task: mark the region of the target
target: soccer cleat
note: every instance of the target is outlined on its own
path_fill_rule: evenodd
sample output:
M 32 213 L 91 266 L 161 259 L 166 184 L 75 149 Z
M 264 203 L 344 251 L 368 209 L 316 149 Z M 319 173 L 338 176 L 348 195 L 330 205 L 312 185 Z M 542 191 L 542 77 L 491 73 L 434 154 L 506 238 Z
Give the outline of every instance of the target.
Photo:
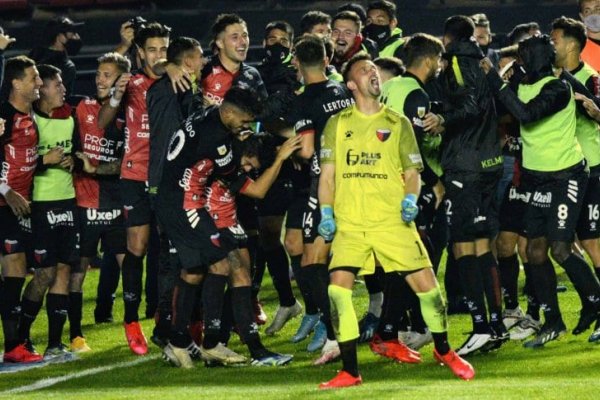
M 201 356 L 204 361 L 208 363 L 212 363 L 216 362 L 225 365 L 229 365 L 242 364 L 247 362 L 246 357 L 236 353 L 228 348 L 222 343 L 218 343 L 214 348 L 207 349 L 202 346 L 200 349 Z
M 330 381 L 321 383 L 319 386 L 319 390 L 325 390 L 341 388 L 355 386 L 362 384 L 362 379 L 360 375 L 356 377 L 347 372 L 342 370 L 332 379 Z
M 495 326 L 490 324 L 491 339 L 488 343 L 481 348 L 481 352 L 489 352 L 497 349 L 501 347 L 503 343 L 507 342 L 510 338 L 510 335 L 506 329 L 504 323 L 498 323 Z
M 378 327 L 380 318 L 376 317 L 373 313 L 368 312 L 359 322 L 359 334 L 360 332 L 359 342 L 361 343 L 370 341 L 373 337 Z
M 273 335 L 277 332 L 280 331 L 289 320 L 301 314 L 303 309 L 300 303 L 296 300 L 294 305 L 288 307 L 280 306 L 278 307 L 274 318 L 270 326 L 265 329 L 265 334 L 269 335 Z
M 376 334 L 369 344 L 370 349 L 376 354 L 399 362 L 410 363 L 421 363 L 421 357 L 419 353 L 411 349 L 403 343 L 396 339 L 384 341 Z
M 165 348 L 169 342 L 169 339 L 160 335 L 156 328 L 154 328 L 153 333 L 150 338 L 151 342 L 161 349 L 161 350 Z
M 87 352 L 91 351 L 91 349 L 88 345 L 85 338 L 80 336 L 76 336 L 71 342 L 70 347 L 71 351 L 76 353 Z
M 327 340 L 327 332 L 325 324 L 320 321 L 316 324 L 314 331 L 314 335 L 310 343 L 308 344 L 307 349 L 308 352 L 314 352 L 322 348 L 325 344 Z
M 543 347 L 547 343 L 551 341 L 555 340 L 566 334 L 567 329 L 562 319 L 552 325 L 544 324 L 541 329 L 535 337 L 535 338 L 531 340 L 524 343 L 523 346 L 527 348 L 536 348 Z
M 434 357 L 440 364 L 448 366 L 454 375 L 461 379 L 466 380 L 471 380 L 475 375 L 475 371 L 471 364 L 467 361 L 461 358 L 455 351 L 451 350 L 445 355 L 440 355 L 434 348 Z
M 465 356 L 471 354 L 485 346 L 493 337 L 488 333 L 483 334 L 477 333 L 471 333 L 467 340 L 463 344 L 456 352 L 460 356 Z
M 36 349 L 34 344 L 30 338 L 26 338 L 24 341 L 24 345 L 26 349 L 30 352 L 35 354 L 39 354 Z
M 426 332 L 422 333 L 414 331 L 399 332 L 398 339 L 411 349 L 414 350 L 418 350 L 429 343 L 433 342 L 433 338 L 431 332 L 427 329 Z
M 584 306 L 580 311 L 580 316 L 578 322 L 576 326 L 572 332 L 574 335 L 578 335 L 588 330 L 594 322 L 598 319 L 598 315 L 595 311 L 588 308 Z
M 502 314 L 502 322 L 507 330 L 509 330 L 517 324 L 521 320 L 525 317 L 523 312 L 520 307 L 513 309 L 505 309 Z
M 163 358 L 169 362 L 176 367 L 179 367 L 185 369 L 190 369 L 194 367 L 193 363 L 187 348 L 182 348 L 176 347 L 169 343 L 163 350 Z
M 66 346 L 65 345 L 61 343 L 61 344 L 52 347 L 48 347 L 44 353 L 44 360 L 51 360 L 70 356 L 71 352 L 68 351 Z
M 293 355 L 274 353 L 270 352 L 266 355 L 258 358 L 253 358 L 251 362 L 251 366 L 282 366 L 286 365 L 292 361 Z
M 339 346 L 337 341 L 328 339 L 323 347 L 321 352 L 321 356 L 314 361 L 312 365 L 324 365 L 328 363 L 332 362 L 336 360 L 340 357 L 341 353 Z
M 524 318 L 517 323 L 510 331 L 510 340 L 523 340 L 530 336 L 539 332 L 541 325 L 540 321 L 533 319 L 528 313 Z
M 136 321 L 128 324 L 124 323 L 126 337 L 129 346 L 133 353 L 139 355 L 145 355 L 148 351 L 147 341 L 142 331 L 140 324 Z
M 266 324 L 268 318 L 258 298 L 252 298 L 252 304 L 254 313 L 255 321 L 258 325 L 262 325 Z
M 192 360 L 199 360 L 201 359 L 201 355 L 200 348 L 193 340 L 192 342 L 186 349 L 189 355 Z
M 24 344 L 20 344 L 10 351 L 4 353 L 3 358 L 3 363 L 23 363 L 21 364 L 30 363 L 34 363 L 43 361 L 43 357 L 36 352 L 32 352 L 28 350 Z
M 306 339 L 315 328 L 319 322 L 320 318 L 320 314 L 305 314 L 302 319 L 301 323 L 298 329 L 294 335 L 291 339 L 291 343 L 297 343 Z

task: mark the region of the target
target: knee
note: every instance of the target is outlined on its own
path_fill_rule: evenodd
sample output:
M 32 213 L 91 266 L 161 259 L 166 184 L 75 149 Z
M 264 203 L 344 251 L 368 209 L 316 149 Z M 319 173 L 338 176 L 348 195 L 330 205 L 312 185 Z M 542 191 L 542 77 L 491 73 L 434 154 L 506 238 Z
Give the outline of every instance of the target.
M 536 265 L 541 265 L 546 261 L 547 257 L 547 250 L 545 246 L 536 245 L 531 243 L 527 247 L 527 258 L 530 263 Z
M 496 243 L 498 256 L 500 258 L 504 258 L 513 256 L 515 253 L 516 245 L 513 241 L 507 240 L 501 237 L 499 237 Z
M 550 247 L 551 255 L 557 263 L 562 264 L 570 256 L 571 252 L 571 244 L 566 242 L 553 242 Z
M 298 235 L 294 235 L 286 234 L 284 242 L 285 248 L 288 253 L 293 256 L 302 254 L 303 248 L 302 238 Z

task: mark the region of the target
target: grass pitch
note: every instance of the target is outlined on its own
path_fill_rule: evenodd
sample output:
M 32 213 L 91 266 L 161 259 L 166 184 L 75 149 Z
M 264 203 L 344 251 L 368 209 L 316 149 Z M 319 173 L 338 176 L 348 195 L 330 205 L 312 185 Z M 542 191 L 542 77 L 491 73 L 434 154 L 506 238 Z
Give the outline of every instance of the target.
M 192 371 L 173 368 L 160 359 L 158 349 L 150 343 L 149 355 L 141 359 L 127 349 L 122 323 L 94 325 L 93 317 L 94 299 L 99 272 L 92 269 L 86 278 L 84 306 L 84 332 L 93 351 L 82 355 L 78 361 L 8 374 L 0 374 L 0 398 L 21 399 L 166 399 L 207 398 L 228 400 L 233 399 L 378 399 L 600 399 L 600 345 L 588 344 L 587 339 L 591 331 L 577 337 L 570 334 L 540 350 L 524 349 L 521 342 L 510 341 L 495 353 L 474 355 L 468 359 L 476 369 L 476 379 L 466 383 L 454 377 L 448 369 L 435 363 L 432 356 L 433 346 L 429 345 L 422 349 L 423 363 L 416 365 L 397 364 L 372 354 L 366 344 L 359 346 L 359 362 L 364 384 L 358 387 L 330 392 L 317 391 L 317 383 L 332 378 L 340 367 L 339 363 L 318 367 L 310 365 L 317 354 L 305 352 L 307 341 L 296 344 L 288 342 L 300 322 L 299 318 L 292 321 L 274 337 L 262 336 L 264 342 L 271 350 L 294 354 L 295 359 L 289 366 L 277 368 L 242 367 L 238 368 L 205 368 L 200 362 Z M 564 274 L 559 271 L 559 282 L 568 285 L 568 292 L 558 294 L 566 325 L 571 329 L 576 324 L 580 305 L 577 295 Z M 471 325 L 469 316 L 450 316 L 450 343 L 455 348 L 462 344 Z M 46 317 L 43 309 L 33 328 L 33 339 L 40 352 L 46 348 Z M 266 276 L 261 296 L 269 317 L 273 316 L 277 302 L 270 280 Z M 355 306 L 359 317 L 366 309 L 368 296 L 364 285 L 357 285 L 354 294 Z M 56 383 L 47 387 L 18 394 L 6 391 L 46 382 Z M 248 356 L 247 350 L 233 334 L 230 347 Z M 122 301 L 118 296 L 113 315 L 118 322 L 123 316 Z M 152 332 L 153 320 L 143 320 L 142 325 L 148 338 Z M 68 325 L 63 336 L 66 344 Z

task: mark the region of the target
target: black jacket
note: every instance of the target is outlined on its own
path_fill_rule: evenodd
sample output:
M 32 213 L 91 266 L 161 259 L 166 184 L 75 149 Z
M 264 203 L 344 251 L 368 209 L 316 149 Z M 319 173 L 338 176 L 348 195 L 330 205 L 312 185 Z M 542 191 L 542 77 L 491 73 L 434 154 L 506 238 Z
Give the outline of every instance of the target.
M 494 100 L 483 71 L 479 65 L 479 61 L 483 58 L 483 54 L 476 42 L 463 40 L 450 43 L 446 48 L 445 57 L 448 61 L 448 65 L 440 78 L 441 88 L 441 95 L 444 105 L 442 113 L 446 130 L 443 134 L 441 163 L 445 174 L 473 174 L 499 171 L 502 167 L 502 156 L 499 136 L 497 132 L 498 122 Z

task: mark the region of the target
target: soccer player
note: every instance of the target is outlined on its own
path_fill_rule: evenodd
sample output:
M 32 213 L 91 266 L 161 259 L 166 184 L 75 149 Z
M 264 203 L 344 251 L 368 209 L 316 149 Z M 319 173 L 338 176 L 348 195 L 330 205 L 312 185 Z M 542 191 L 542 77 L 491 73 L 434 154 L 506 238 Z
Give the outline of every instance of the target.
M 556 274 L 547 253 L 549 249 L 552 256 L 565 270 L 581 298 L 586 298 L 596 315 L 600 309 L 600 285 L 584 259 L 572 251 L 572 242 L 587 184 L 588 172 L 583 154 L 576 138 L 576 108 L 570 85 L 555 77 L 552 70 L 556 55 L 549 36 L 530 37 L 519 43 L 519 56 L 527 73 L 524 81 L 519 85 L 518 94 L 504 84 L 498 74 L 494 72 L 488 59 L 482 60 L 481 65 L 485 72 L 490 86 L 508 110 L 520 121 L 521 135 L 523 139 L 523 179 L 531 189 L 533 195 L 525 216 L 527 239 L 527 256 L 532 268 L 534 288 L 544 311 L 545 323 L 535 338 L 524 343 L 525 347 L 531 348 L 542 347 L 548 342 L 558 338 L 567 331 L 559 307 L 556 291 Z M 590 342 L 600 341 L 600 324 L 597 320 L 596 330 L 589 338 Z
M 298 152 L 299 157 L 308 161 L 310 166 L 308 187 L 298 188 L 296 201 L 305 204 L 296 211 L 302 210 L 302 231 L 293 232 L 289 228 L 286 240 L 289 249 L 292 240 L 297 243 L 297 248 L 302 250 L 302 256 L 297 258 L 297 253 L 290 253 L 292 267 L 301 291 L 312 298 L 313 306 L 307 304 L 307 314 L 293 340 L 308 336 L 313 326 L 316 330 L 313 340 L 308 346 L 308 351 L 315 351 L 323 347 L 322 356 L 316 361 L 320 364 L 333 360 L 339 353 L 329 315 L 329 301 L 327 295 L 327 286 L 329 279 L 326 267 L 330 244 L 318 235 L 317 228 L 320 215 L 318 211 L 318 178 L 320 171 L 318 152 L 320 148 L 322 130 L 329 116 L 333 115 L 352 104 L 353 100 L 346 87 L 340 83 L 327 78 L 325 70 L 327 60 L 322 39 L 313 35 L 306 35 L 295 46 L 298 67 L 306 85 L 304 92 L 297 97 L 292 110 L 292 114 L 286 118 L 294 128 L 295 134 L 302 136 L 302 147 Z M 321 325 L 314 325 L 318 311 L 322 312 Z M 303 248 L 298 242 L 300 238 L 298 234 L 302 234 Z
M 369 3 L 367 10 L 367 19 L 364 31 L 365 35 L 376 42 L 379 50 L 379 57 L 391 57 L 402 58 L 402 47 L 405 42 L 402 36 L 402 30 L 398 26 L 398 21 L 396 15 L 396 6 L 392 1 L 385 0 L 373 1 Z
M 576 229 L 577 236 L 592 262 L 597 276 L 600 276 L 600 243 L 598 239 L 600 235 L 600 214 L 596 211 L 600 206 L 600 134 L 598 123 L 592 119 L 582 110 L 578 108 L 576 113 L 577 121 L 576 135 L 590 170 L 589 180 L 581 208 L 580 216 Z M 556 53 L 556 65 L 574 76 L 580 84 L 584 84 L 590 95 L 597 99 L 600 91 L 598 86 L 600 77 L 592 67 L 581 60 L 581 53 L 586 45 L 585 26 L 580 22 L 570 18 L 560 17 L 553 22 L 551 35 Z M 594 308 L 586 298 L 581 298 L 583 307 L 581 311 L 579 321 L 572 333 L 579 334 L 585 331 L 597 318 Z M 574 85 L 575 92 L 579 91 Z
M 300 34 L 303 35 L 312 34 L 321 37 L 329 38 L 331 35 L 331 16 L 321 11 L 312 10 L 308 12 L 301 17 L 300 24 Z
M 76 270 L 79 265 L 79 233 L 72 171 L 74 166 L 75 134 L 75 125 L 71 106 L 65 103 L 66 90 L 62 82 L 60 69 L 50 65 L 37 65 L 43 85 L 40 89 L 40 99 L 33 105 L 39 134 L 38 153 L 43 161 L 36 170 L 33 181 L 31 222 L 32 226 L 32 246 L 36 269 L 34 277 L 25 288 L 22 301 L 22 315 L 20 333 L 23 339 L 29 341 L 30 328 L 40 309 L 46 292 L 46 307 L 48 318 L 48 342 L 44 358 L 60 357 L 68 355 L 67 347 L 61 343 L 62 331 L 67 318 L 69 306 L 69 284 L 71 270 Z
M 79 230 L 81 245 L 81 270 L 71 274 L 69 319 L 71 335 L 71 350 L 76 351 L 84 351 L 90 349 L 81 331 L 82 305 L 82 287 L 88 266 L 97 252 L 99 241 L 106 256 L 115 258 L 120 267 L 126 251 L 126 236 L 119 185 L 119 177 L 121 161 L 124 149 L 124 115 L 118 115 L 106 129 L 100 129 L 97 124 L 98 115 L 102 105 L 109 102 L 111 88 L 122 75 L 126 79 L 129 75 L 131 64 L 128 59 L 117 53 L 108 53 L 98 58 L 98 68 L 96 74 L 96 98 L 81 101 L 75 109 L 79 137 L 80 151 L 76 154 L 84 163 L 83 170 L 76 173 L 74 179 L 80 226 Z M 99 308 L 98 312 L 106 312 Z
M 122 264 L 123 296 L 125 307 L 124 325 L 128 344 L 134 354 L 142 355 L 147 353 L 147 342 L 139 323 L 138 309 L 141 301 L 142 287 L 143 260 L 147 252 L 150 235 L 152 215 L 147 184 L 149 155 L 149 127 L 146 100 L 146 92 L 158 77 L 152 70 L 158 61 L 165 58 L 169 42 L 170 29 L 156 22 L 147 25 L 136 33 L 135 41 L 140 55 L 145 64 L 143 69 L 133 73 L 129 79 L 123 74 L 116 83 L 116 89 L 109 102 L 101 107 L 98 119 L 98 126 L 102 129 L 107 127 L 120 109 L 121 100 L 125 99 L 124 108 L 126 117 L 125 140 L 125 151 L 122 163 L 120 188 L 122 197 L 127 235 L 127 249 Z
M 31 231 L 30 212 L 31 189 L 34 172 L 38 162 L 38 130 L 32 115 L 32 103 L 39 98 L 39 90 L 43 83 L 33 60 L 23 56 L 7 59 L 4 71 L 5 83 L 9 88 L 9 100 L 0 104 L 0 116 L 4 121 L 4 133 L 0 137 L 0 161 L 2 166 L 0 177 L 0 239 L 2 246 L 0 250 L 3 256 L 2 269 L 3 282 L 0 286 L 0 296 L 2 300 L 0 307 L 4 339 L 4 350 L 3 361 L 11 363 L 26 363 L 42 361 L 42 356 L 27 349 L 24 342 L 19 339 L 19 322 L 21 314 L 21 293 L 27 271 L 26 252 Z
M 362 27 L 362 22 L 358 15 L 352 11 L 341 11 L 332 18 L 332 33 L 331 37 L 334 43 L 334 55 L 332 63 L 339 72 L 343 64 L 359 51 L 368 51 L 374 59 L 378 55 L 376 47 L 366 46 L 366 40 L 364 40 L 361 33 Z
M 320 389 L 332 389 L 360 384 L 362 380 L 358 370 L 356 347 L 358 335 L 358 326 L 352 302 L 352 289 L 356 275 L 373 273 L 376 257 L 386 271 L 401 274 L 419 297 L 425 319 L 433 335 L 435 343 L 434 358 L 440 362 L 449 366 L 455 375 L 468 381 L 474 377 L 473 367 L 450 349 L 447 338 L 447 326 L 444 301 L 428 257 L 413 222 L 418 213 L 417 200 L 420 188 L 420 171 L 423 166 L 417 143 L 409 121 L 378 102 L 381 93 L 378 73 L 375 65 L 367 54 L 358 54 L 347 63 L 343 72 L 346 83 L 357 104 L 330 118 L 324 129 L 324 143 L 320 151 L 322 166 L 319 188 L 319 199 L 321 206 L 321 220 L 318 231 L 328 239 L 332 239 L 332 258 L 329 266 L 331 278 L 328 290 L 331 301 L 332 315 L 340 348 L 343 365 L 342 371 L 333 379 L 320 385 Z M 407 352 L 412 362 L 420 362 L 420 355 L 397 342 L 398 350 Z

